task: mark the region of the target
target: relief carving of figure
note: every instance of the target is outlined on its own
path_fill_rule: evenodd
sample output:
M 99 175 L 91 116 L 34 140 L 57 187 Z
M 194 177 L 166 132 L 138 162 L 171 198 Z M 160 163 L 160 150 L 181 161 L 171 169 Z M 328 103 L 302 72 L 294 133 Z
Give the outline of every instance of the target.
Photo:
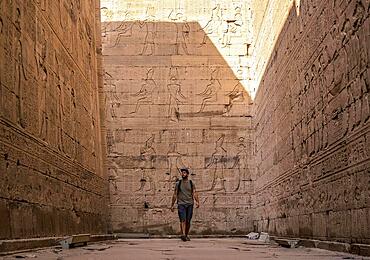
M 242 191 L 243 192 L 247 192 L 245 185 L 246 185 L 246 182 L 251 181 L 249 174 L 248 166 L 247 164 L 248 156 L 246 146 L 244 142 L 244 138 L 242 137 L 240 138 L 239 139 L 239 143 L 237 147 L 237 153 L 235 157 L 235 160 L 233 165 L 232 168 L 233 169 L 237 171 L 237 184 L 235 190 L 234 188 L 234 192 Z
M 16 10 L 16 18 L 15 22 L 16 32 L 15 31 L 16 36 L 15 57 L 15 63 L 14 61 L 15 67 L 14 69 L 15 73 L 15 88 L 16 104 L 16 108 L 17 124 L 24 128 L 26 127 L 26 123 L 24 115 L 23 100 L 23 80 L 28 80 L 28 78 L 25 67 L 25 62 L 24 60 L 27 55 L 25 55 L 25 49 L 23 49 L 22 40 L 21 16 L 21 12 L 18 7 Z
M 208 35 L 214 34 L 215 32 L 218 36 L 218 31 L 221 25 L 223 18 L 222 20 L 223 15 L 223 11 L 219 3 L 212 8 L 211 13 L 211 17 L 209 21 L 207 23 L 201 30 L 204 34 L 203 39 L 199 47 L 201 47 L 207 43 Z
M 177 13 L 174 15 L 173 9 L 169 15 L 169 18 L 173 21 L 175 21 L 176 31 L 176 32 L 175 55 L 181 55 L 180 48 L 185 55 L 189 55 L 188 47 L 190 31 L 191 31 L 190 25 L 187 21 L 186 17 L 181 13 Z
M 113 120 L 117 117 L 116 112 L 116 108 L 120 106 L 119 98 L 117 94 L 117 88 L 115 83 L 114 83 L 112 75 L 107 72 L 105 72 L 104 77 L 104 86 L 106 95 L 105 95 L 106 115 L 107 120 L 108 118 Z
M 64 152 L 63 136 L 64 135 L 63 130 L 63 122 L 65 117 L 64 100 L 64 84 L 62 81 L 60 73 L 60 65 L 57 52 L 55 50 L 54 57 L 55 61 L 56 77 L 57 82 L 56 83 L 58 92 L 57 95 L 57 113 L 58 129 L 57 134 L 58 150 L 62 152 Z
M 186 154 L 182 154 L 176 151 L 177 145 L 175 142 L 169 145 L 169 150 L 167 154 L 167 162 L 168 172 L 166 173 L 168 176 L 167 180 L 168 184 L 168 191 L 170 191 L 174 186 L 174 181 L 175 183 L 178 179 L 180 175 L 180 169 L 183 168 L 187 168 L 184 164 L 182 160 L 182 156 Z
M 208 103 L 216 102 L 218 98 L 217 95 L 218 92 L 221 88 L 221 84 L 219 80 L 215 78 L 218 71 L 217 69 L 214 69 L 211 74 L 211 78 L 209 83 L 206 87 L 201 93 L 197 94 L 198 95 L 202 97 L 202 103 L 200 108 L 198 112 L 199 113 L 203 112 L 205 108 Z
M 231 37 L 241 30 L 243 23 L 241 11 L 241 7 L 237 6 L 235 9 L 234 17 L 230 19 L 223 20 L 222 25 L 222 37 L 221 41 L 222 47 L 227 47 L 225 46 L 231 45 Z
M 47 141 L 48 129 L 48 116 L 46 107 L 48 102 L 47 101 L 47 96 L 48 72 L 46 63 L 47 55 L 47 43 L 46 34 L 43 28 L 42 31 L 37 35 L 41 38 L 39 44 L 35 43 L 36 44 L 35 49 L 35 53 L 37 68 L 37 73 L 38 79 L 40 86 L 38 94 L 39 96 L 39 117 L 40 121 L 39 136 L 43 141 Z
M 140 152 L 140 160 L 139 169 L 142 173 L 142 176 L 140 180 L 140 186 L 138 190 L 136 191 L 143 191 L 147 184 L 148 182 L 149 188 L 149 189 L 144 191 L 146 191 L 155 191 L 155 187 L 153 179 L 148 173 L 148 169 L 154 169 L 154 163 L 156 155 L 156 151 L 153 146 L 154 140 L 154 134 L 149 138 L 147 139 L 143 147 L 141 147 Z
M 154 72 L 153 68 L 149 68 L 146 73 L 146 78 L 144 78 L 142 84 L 141 88 L 138 92 L 133 95 L 137 98 L 136 103 L 135 110 L 130 113 L 132 114 L 137 113 L 139 109 L 142 104 L 153 104 L 154 100 L 153 96 L 155 92 L 158 88 L 156 83 L 153 77 Z
M 230 111 L 232 107 L 235 102 L 243 102 L 245 99 L 244 95 L 245 91 L 245 90 L 241 83 L 239 81 L 234 87 L 234 89 L 226 95 L 228 98 L 228 104 L 225 105 L 225 109 L 224 112 L 226 113 L 230 112 Z
M 206 166 L 206 168 L 212 168 L 213 170 L 213 178 L 211 188 L 208 190 L 213 191 L 226 191 L 225 188 L 224 170 L 226 169 L 226 160 L 227 152 L 223 147 L 224 140 L 225 138 L 225 134 L 222 134 L 218 140 L 217 139 L 216 144 L 214 152 L 213 152 L 209 162 Z
M 147 55 L 149 56 L 154 54 L 155 50 L 155 38 L 157 33 L 156 30 L 156 23 L 147 19 L 146 26 L 146 33 L 144 41 L 144 45 L 141 53 L 139 54 L 142 55 Z
M 168 116 L 170 120 L 170 121 L 177 122 L 180 120 L 179 104 L 184 102 L 187 98 L 182 94 L 181 90 L 181 86 L 177 79 L 175 75 L 171 75 L 170 77 L 170 81 L 168 85 L 167 83 L 167 88 L 169 95 L 169 100 L 168 105 L 169 103 L 168 112 Z M 170 73 L 171 74 L 171 70 Z
M 138 33 L 138 34 L 145 33 L 146 36 L 151 37 L 156 35 L 148 35 L 148 25 L 147 21 L 138 20 L 140 21 L 130 22 L 123 22 L 113 31 L 117 31 L 118 33 L 114 44 L 113 47 L 117 46 L 120 42 L 121 38 L 126 37 L 130 37 L 133 35 L 134 31 Z M 154 37 L 152 40 L 154 41 Z M 154 31 L 155 33 L 155 28 Z

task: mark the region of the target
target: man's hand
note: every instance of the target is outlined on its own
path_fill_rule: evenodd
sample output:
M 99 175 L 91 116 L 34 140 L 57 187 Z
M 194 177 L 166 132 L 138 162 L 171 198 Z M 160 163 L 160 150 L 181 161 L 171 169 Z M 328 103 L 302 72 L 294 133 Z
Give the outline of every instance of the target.
M 174 212 L 174 207 L 173 204 L 170 208 L 171 211 Z
M 200 205 L 199 202 L 195 202 L 196 209 L 197 207 L 198 209 Z

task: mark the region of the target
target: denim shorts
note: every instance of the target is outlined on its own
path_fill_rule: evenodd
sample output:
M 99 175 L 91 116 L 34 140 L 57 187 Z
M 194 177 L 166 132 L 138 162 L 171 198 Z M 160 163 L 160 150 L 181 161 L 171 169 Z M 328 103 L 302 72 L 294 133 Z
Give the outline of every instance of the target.
M 189 204 L 191 205 L 178 205 L 178 214 L 181 222 L 187 221 L 186 222 L 190 223 L 191 219 L 192 219 L 193 211 L 193 204 Z

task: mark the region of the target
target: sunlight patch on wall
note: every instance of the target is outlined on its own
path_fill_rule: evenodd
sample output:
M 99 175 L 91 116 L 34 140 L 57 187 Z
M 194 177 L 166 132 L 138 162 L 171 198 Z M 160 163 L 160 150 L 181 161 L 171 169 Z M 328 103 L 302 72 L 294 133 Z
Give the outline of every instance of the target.
M 254 28 L 256 35 L 253 44 L 253 64 L 252 66 L 254 78 L 253 83 L 253 88 L 257 90 L 270 59 L 281 31 L 288 18 L 289 12 L 292 8 L 296 8 L 298 13 L 300 6 L 300 0 L 268 0 L 265 5 L 261 7 L 259 0 L 254 0 L 252 4 L 252 9 L 258 9 L 262 13 L 263 13 L 257 22 L 259 26 Z
M 115 29 L 124 33 L 125 27 L 124 22 L 142 21 L 142 23 L 149 22 L 166 22 L 178 24 L 180 37 L 184 40 L 190 53 L 201 53 L 201 49 L 208 42 L 214 45 L 217 49 L 219 53 L 227 63 L 236 77 L 253 98 L 255 93 L 255 90 L 252 83 L 252 64 L 250 47 L 252 43 L 251 0 L 246 1 L 240 0 L 235 1 L 217 0 L 182 1 L 178 0 L 126 0 L 122 1 L 114 0 L 101 0 L 101 14 L 103 23 L 116 22 L 122 22 L 122 26 Z M 154 44 L 162 39 L 156 38 L 156 32 L 152 32 L 153 36 L 152 40 Z M 194 21 L 200 25 L 194 28 Z

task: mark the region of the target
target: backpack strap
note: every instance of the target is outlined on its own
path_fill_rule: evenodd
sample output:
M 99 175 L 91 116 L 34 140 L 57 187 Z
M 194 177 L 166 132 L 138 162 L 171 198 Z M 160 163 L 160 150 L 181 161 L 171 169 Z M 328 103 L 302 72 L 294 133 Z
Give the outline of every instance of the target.
M 177 194 L 179 194 L 181 188 L 181 184 L 182 180 L 181 178 L 177 183 L 176 185 L 177 187 Z M 192 180 L 189 180 L 191 189 L 191 193 L 193 193 L 193 184 Z
M 181 178 L 177 183 L 176 185 L 177 187 L 177 196 L 179 194 L 181 187 L 181 180 L 182 182 Z

